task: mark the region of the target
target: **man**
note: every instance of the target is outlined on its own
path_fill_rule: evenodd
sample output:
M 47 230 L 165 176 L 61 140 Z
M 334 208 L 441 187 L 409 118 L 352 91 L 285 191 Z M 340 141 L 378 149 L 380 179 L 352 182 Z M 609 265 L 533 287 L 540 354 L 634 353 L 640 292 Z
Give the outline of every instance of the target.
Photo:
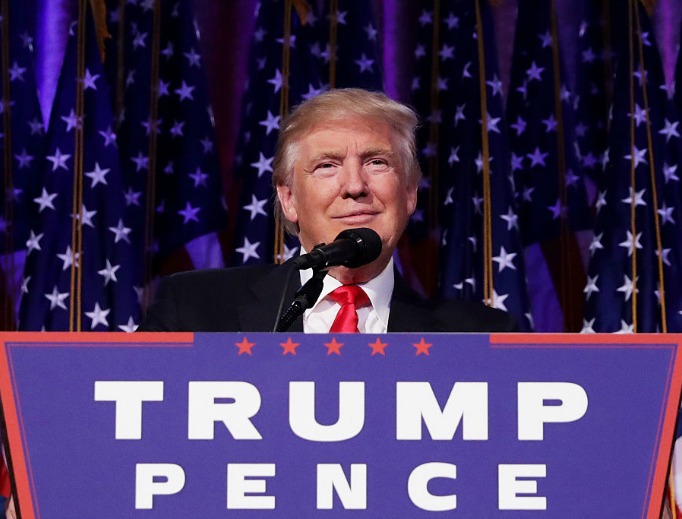
M 287 230 L 298 235 L 304 251 L 311 251 L 315 245 L 332 242 L 342 230 L 363 227 L 374 229 L 381 239 L 382 249 L 378 258 L 358 268 L 332 267 L 325 278 L 322 292 L 315 305 L 293 324 L 291 331 L 319 332 L 354 331 L 373 333 L 396 332 L 512 331 L 515 326 L 512 318 L 506 313 L 488 308 L 481 304 L 451 301 L 440 304 L 429 303 L 409 288 L 394 268 L 392 255 L 416 205 L 418 184 L 421 174 L 416 155 L 415 132 L 418 120 L 412 109 L 389 99 L 385 94 L 355 89 L 337 89 L 322 94 L 303 103 L 283 122 L 274 162 L 273 183 L 277 192 L 276 213 L 285 219 Z M 160 284 L 156 300 L 149 308 L 139 331 L 272 331 L 280 299 L 291 262 L 281 266 L 267 265 L 182 273 L 171 276 Z M 286 302 L 291 301 L 296 290 L 311 277 L 310 271 L 302 271 L 286 294 Z M 350 318 L 350 325 L 339 322 L 343 313 Z

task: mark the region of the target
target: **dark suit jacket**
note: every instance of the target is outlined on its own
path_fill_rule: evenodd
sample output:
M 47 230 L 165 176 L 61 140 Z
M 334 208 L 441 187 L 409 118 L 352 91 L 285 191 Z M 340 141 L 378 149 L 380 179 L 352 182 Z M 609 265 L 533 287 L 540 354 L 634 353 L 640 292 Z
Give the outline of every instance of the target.
M 150 305 L 138 331 L 190 331 L 205 332 L 238 331 L 272 331 L 288 268 L 286 264 L 281 266 L 263 265 L 220 269 L 191 271 L 172 275 L 162 281 L 157 292 L 156 300 Z M 507 313 L 489 308 L 482 304 L 458 301 L 448 301 L 436 304 L 427 301 L 411 289 L 397 272 L 392 296 L 388 332 L 481 332 L 516 331 L 514 319 Z M 286 306 L 293 300 L 295 292 L 300 288 L 300 278 L 294 271 L 285 301 Z M 291 332 L 302 332 L 304 327 L 300 318 L 291 327 Z

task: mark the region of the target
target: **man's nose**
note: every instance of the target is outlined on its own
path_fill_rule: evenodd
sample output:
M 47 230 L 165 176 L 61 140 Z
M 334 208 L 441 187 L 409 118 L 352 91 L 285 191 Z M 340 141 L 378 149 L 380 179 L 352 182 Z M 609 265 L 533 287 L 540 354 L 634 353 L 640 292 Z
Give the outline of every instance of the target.
M 368 188 L 366 176 L 362 163 L 353 161 L 353 162 L 344 165 L 342 178 L 341 193 L 343 197 L 348 197 L 355 198 L 366 195 L 368 192 Z

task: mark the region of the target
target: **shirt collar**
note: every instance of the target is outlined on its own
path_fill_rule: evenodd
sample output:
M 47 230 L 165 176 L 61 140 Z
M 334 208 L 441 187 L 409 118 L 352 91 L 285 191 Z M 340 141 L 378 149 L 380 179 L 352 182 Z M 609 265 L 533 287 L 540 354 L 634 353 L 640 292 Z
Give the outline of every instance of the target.
M 393 271 L 394 262 L 392 256 L 388 263 L 384 269 L 379 275 L 365 283 L 358 284 L 365 292 L 369 297 L 372 307 L 377 313 L 378 317 L 387 327 L 390 309 L 390 304 L 395 282 Z M 326 297 L 330 293 L 341 285 L 338 280 L 329 275 L 324 278 L 322 291 L 317 301 L 309 311 L 314 310 Z M 300 270 L 300 279 L 302 285 L 312 278 L 312 269 Z M 301 247 L 301 255 L 306 253 Z

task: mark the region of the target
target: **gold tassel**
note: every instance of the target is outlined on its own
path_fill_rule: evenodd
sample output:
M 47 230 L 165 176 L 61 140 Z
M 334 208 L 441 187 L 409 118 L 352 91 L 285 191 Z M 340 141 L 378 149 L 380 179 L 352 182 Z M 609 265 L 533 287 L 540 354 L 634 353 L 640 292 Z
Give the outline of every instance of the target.
M 640 0 L 642 4 L 646 10 L 648 15 L 652 16 L 654 10 L 657 3 L 657 0 Z
M 297 14 L 303 25 L 307 25 L 306 24 L 308 20 L 308 17 L 312 9 L 309 3 L 305 0 L 293 0 L 293 6 L 296 10 Z
M 90 5 L 92 10 L 95 23 L 96 37 L 102 63 L 105 59 L 105 40 L 112 37 L 108 31 L 106 19 L 107 12 L 105 0 L 89 0 Z

